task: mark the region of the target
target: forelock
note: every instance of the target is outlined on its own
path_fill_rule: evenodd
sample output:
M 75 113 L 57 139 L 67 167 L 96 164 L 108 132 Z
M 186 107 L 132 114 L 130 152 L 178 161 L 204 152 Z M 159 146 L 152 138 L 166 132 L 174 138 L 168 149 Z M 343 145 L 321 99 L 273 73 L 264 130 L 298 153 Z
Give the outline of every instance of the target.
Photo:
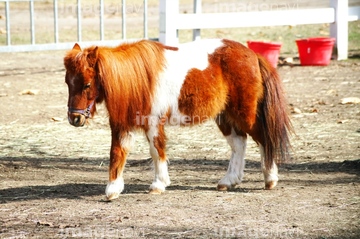
M 88 63 L 86 58 L 87 54 L 87 52 L 75 50 L 72 50 L 68 52 L 64 59 L 64 65 L 67 71 L 69 71 L 76 74 L 76 73 L 80 73 L 84 72 L 87 67 L 88 67 Z

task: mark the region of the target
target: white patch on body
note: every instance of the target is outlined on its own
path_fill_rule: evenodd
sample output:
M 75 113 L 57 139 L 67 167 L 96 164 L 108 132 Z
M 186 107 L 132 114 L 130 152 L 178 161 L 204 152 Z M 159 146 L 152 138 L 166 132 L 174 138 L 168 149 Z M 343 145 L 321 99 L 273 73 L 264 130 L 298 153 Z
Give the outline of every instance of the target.
M 232 154 L 230 160 L 227 172 L 225 176 L 218 182 L 218 185 L 226 186 L 226 187 L 230 188 L 240 183 L 242 180 L 244 174 L 245 162 L 245 157 L 247 141 L 247 138 L 242 136 L 237 135 L 233 128 L 229 136 L 226 136 L 226 139 L 232 150 Z
M 196 68 L 200 70 L 203 70 L 207 68 L 209 64 L 208 59 L 208 55 L 213 53 L 218 48 L 224 45 L 220 39 L 207 39 L 209 40 L 204 40 L 181 44 L 178 51 L 165 50 L 166 64 L 164 72 L 160 73 L 159 79 L 155 91 L 152 107 L 151 115 L 156 117 L 163 116 L 170 108 L 172 119 L 168 119 L 168 123 L 171 125 L 179 125 L 180 123 L 185 124 L 187 118 L 178 111 L 178 99 L 182 85 L 190 69 Z

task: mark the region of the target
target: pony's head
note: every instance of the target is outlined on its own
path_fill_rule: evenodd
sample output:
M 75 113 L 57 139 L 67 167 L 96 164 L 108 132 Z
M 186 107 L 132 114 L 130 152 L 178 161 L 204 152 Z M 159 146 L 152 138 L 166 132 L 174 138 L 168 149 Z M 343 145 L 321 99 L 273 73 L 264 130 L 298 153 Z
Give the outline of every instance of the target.
M 96 102 L 100 102 L 102 97 L 100 93 L 100 83 L 97 79 L 96 65 L 98 48 L 96 47 L 92 47 L 88 48 L 83 51 L 78 44 L 75 44 L 72 50 L 68 52 L 64 59 L 64 65 L 66 70 L 65 81 L 68 87 L 68 91 L 69 95 L 68 100 L 68 120 L 70 124 L 77 127 L 82 126 L 86 123 L 87 119 L 93 116 L 96 111 Z

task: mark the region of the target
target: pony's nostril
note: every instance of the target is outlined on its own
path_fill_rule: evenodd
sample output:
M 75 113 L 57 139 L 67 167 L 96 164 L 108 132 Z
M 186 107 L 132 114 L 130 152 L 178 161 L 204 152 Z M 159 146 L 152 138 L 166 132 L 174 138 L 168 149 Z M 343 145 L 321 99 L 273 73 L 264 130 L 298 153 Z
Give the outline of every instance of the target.
M 78 125 L 80 121 L 80 116 L 76 116 L 74 119 L 74 125 Z
M 86 121 L 85 117 L 82 115 L 76 115 L 75 117 L 74 115 L 72 122 L 70 122 L 73 126 L 78 127 L 84 126 L 84 125 Z

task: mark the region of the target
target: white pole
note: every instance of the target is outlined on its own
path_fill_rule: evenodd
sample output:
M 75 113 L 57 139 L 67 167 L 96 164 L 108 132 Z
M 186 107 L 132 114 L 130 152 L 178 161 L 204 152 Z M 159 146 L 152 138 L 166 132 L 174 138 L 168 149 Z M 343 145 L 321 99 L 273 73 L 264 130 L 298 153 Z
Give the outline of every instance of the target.
M 104 39 L 104 0 L 100 0 L 99 3 L 99 13 L 100 29 L 100 40 L 103 41 Z
M 10 27 L 10 7 L 9 0 L 7 0 L 5 3 L 6 24 L 6 41 L 8 46 L 12 45 L 11 44 L 11 40 Z
M 58 22 L 58 0 L 54 0 L 53 4 L 54 20 L 54 42 L 57 43 L 59 42 L 59 33 L 58 29 L 59 31 Z
M 164 44 L 174 46 L 178 45 L 179 42 L 178 37 L 178 31 L 176 27 L 177 19 L 177 17 L 179 13 L 179 0 L 160 0 L 160 12 L 159 41 Z
M 126 40 L 126 0 L 122 0 L 122 39 L 125 40 Z
M 197 14 L 201 14 L 202 10 L 202 0 L 194 0 L 194 13 Z M 193 41 L 198 40 L 200 40 L 201 36 L 201 30 L 199 29 L 194 29 L 193 32 Z
M 31 44 L 35 44 L 35 30 L 34 13 L 34 0 L 30 0 L 30 6 L 29 4 L 30 12 L 30 23 L 31 39 Z
M 335 8 L 335 22 L 330 25 L 330 36 L 335 38 L 336 40 L 335 44 L 334 55 L 336 55 L 337 60 L 343 60 L 348 58 L 348 0 L 330 0 L 330 6 L 334 8 Z
M 82 11 L 81 6 L 81 0 L 77 0 L 77 30 L 78 42 L 81 42 L 82 40 L 82 22 L 81 9 Z
M 144 9 L 143 18 L 143 34 L 144 39 L 148 39 L 148 2 L 147 0 L 143 0 L 143 4 L 144 6 L 143 11 Z

